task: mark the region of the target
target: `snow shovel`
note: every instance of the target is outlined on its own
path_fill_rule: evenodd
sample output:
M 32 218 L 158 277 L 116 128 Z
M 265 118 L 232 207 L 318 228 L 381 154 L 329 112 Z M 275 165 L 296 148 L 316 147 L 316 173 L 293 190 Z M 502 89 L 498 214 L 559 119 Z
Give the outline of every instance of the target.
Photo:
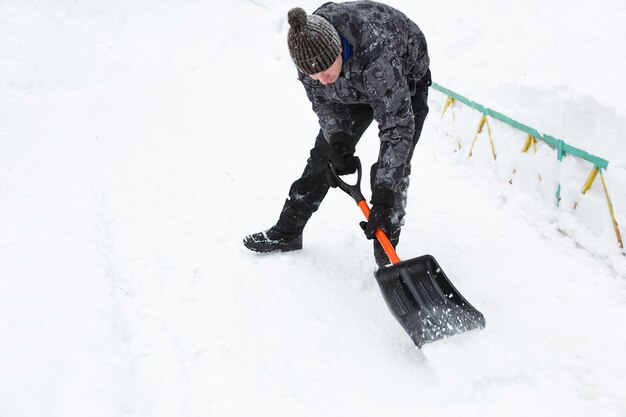
M 392 264 L 378 269 L 375 276 L 385 300 L 393 315 L 412 339 L 419 349 L 425 344 L 470 330 L 485 327 L 485 317 L 468 302 L 451 283 L 435 259 L 430 255 L 425 255 L 404 261 L 400 260 L 384 231 L 379 228 L 375 234 Z M 360 190 L 362 171 L 361 164 L 357 157 L 357 183 L 351 186 L 342 180 L 331 165 L 330 169 L 336 180 L 338 187 L 353 198 L 362 211 L 366 219 L 369 219 L 370 210 Z

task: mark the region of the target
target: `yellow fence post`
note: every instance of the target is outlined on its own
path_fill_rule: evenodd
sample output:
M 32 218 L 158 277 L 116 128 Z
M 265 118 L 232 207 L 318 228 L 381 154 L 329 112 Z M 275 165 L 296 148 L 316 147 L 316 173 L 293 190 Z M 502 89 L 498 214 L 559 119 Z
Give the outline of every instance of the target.
M 537 146 L 537 139 L 533 136 L 530 134 L 528 134 L 527 138 L 524 145 L 522 149 L 522 153 L 526 153 L 529 149 L 532 144 L 534 152 L 535 154 L 537 151 L 536 144 Z
M 533 135 L 529 134 L 528 134 L 524 144 L 521 151 L 523 153 L 527 153 L 530 148 L 531 144 L 532 145 L 535 155 L 537 151 L 537 140 Z M 513 184 L 513 177 L 516 173 L 516 169 L 513 169 L 510 180 L 509 179 L 509 184 Z M 541 182 L 541 176 L 539 173 L 539 179 Z
M 619 229 L 619 227 L 614 214 L 613 206 L 610 199 L 604 177 L 600 169 L 600 176 L 604 190 L 606 199 L 611 217 L 614 229 L 619 246 L 622 249 L 624 249 L 623 243 Z
M 456 101 L 455 98 L 451 97 L 452 96 L 447 96 L 446 101 L 444 105 L 443 111 L 441 115 L 442 120 L 448 108 L 450 108 L 451 114 L 452 114 L 453 128 L 453 129 L 456 134 L 456 119 L 454 111 L 454 107 L 453 107 Z M 457 150 L 461 150 L 462 146 L 457 136 Z
M 584 194 L 590 189 L 594 182 L 596 177 L 599 172 L 598 168 L 594 166 L 583 186 L 581 193 Z
M 584 195 L 590 189 L 599 173 L 603 187 L 603 189 L 609 210 L 615 234 L 620 248 L 624 249 L 623 243 L 620 232 L 618 224 L 616 220 L 613 207 L 603 175 L 601 169 L 596 166 L 595 165 L 587 178 L 580 193 Z M 573 209 L 576 209 L 578 204 L 576 201 L 573 206 Z
M 591 187 L 592 186 L 599 171 L 598 167 L 594 166 L 594 167 L 588 176 L 581 190 L 581 194 L 586 194 L 586 193 Z M 576 200 L 573 205 L 573 206 L 574 211 L 577 207 L 578 203 Z
M 487 125 L 488 135 L 491 147 L 492 155 L 494 160 L 496 160 L 496 154 L 494 144 L 492 138 L 490 126 L 486 115 L 483 114 L 479 122 L 479 124 L 471 146 L 469 151 L 468 158 L 472 156 L 472 152 L 475 144 L 477 140 L 478 136 L 482 131 L 485 124 Z
M 441 117 L 442 120 L 448 108 L 454 105 L 455 101 L 454 97 L 448 96 L 447 97 L 443 110 Z M 451 108 L 452 115 L 454 120 L 455 118 L 453 109 Z

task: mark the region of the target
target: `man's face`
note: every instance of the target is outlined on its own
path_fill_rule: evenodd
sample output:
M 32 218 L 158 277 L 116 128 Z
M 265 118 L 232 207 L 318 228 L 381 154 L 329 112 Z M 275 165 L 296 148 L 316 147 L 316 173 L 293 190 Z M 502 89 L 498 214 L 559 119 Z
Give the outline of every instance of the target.
M 334 83 L 338 78 L 340 74 L 342 66 L 342 55 L 340 50 L 338 57 L 330 67 L 324 71 L 317 73 L 308 75 L 313 79 L 318 81 L 325 85 Z

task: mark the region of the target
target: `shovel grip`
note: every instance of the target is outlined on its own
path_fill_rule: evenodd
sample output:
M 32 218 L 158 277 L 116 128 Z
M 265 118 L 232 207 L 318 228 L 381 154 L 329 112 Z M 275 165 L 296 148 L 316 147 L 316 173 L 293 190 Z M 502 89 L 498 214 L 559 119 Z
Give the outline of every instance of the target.
M 378 228 L 375 233 L 376 236 L 392 264 L 396 264 L 400 262 L 400 259 L 384 231 L 380 228 Z M 357 202 L 366 219 L 369 220 L 370 213 L 370 209 L 365 199 L 364 199 Z

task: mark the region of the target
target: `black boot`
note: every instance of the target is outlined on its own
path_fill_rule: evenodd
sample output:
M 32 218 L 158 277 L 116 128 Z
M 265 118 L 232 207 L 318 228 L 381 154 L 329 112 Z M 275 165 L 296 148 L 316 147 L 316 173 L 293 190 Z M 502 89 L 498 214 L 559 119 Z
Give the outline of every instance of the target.
M 266 231 L 252 234 L 245 237 L 243 242 L 246 247 L 252 251 L 264 253 L 280 251 L 283 252 L 293 251 L 302 249 L 302 233 L 291 234 L 280 230 L 275 225 Z
M 302 238 L 303 230 L 308 220 L 312 215 L 309 213 L 301 213 L 296 210 L 290 200 L 286 199 L 277 224 L 265 231 L 252 234 L 245 237 L 243 242 L 246 247 L 253 251 L 264 253 L 281 251 L 282 252 L 288 252 L 302 249 Z

